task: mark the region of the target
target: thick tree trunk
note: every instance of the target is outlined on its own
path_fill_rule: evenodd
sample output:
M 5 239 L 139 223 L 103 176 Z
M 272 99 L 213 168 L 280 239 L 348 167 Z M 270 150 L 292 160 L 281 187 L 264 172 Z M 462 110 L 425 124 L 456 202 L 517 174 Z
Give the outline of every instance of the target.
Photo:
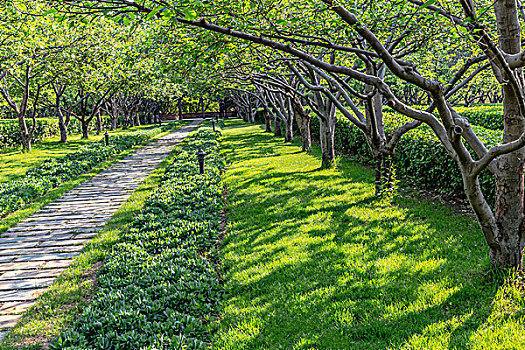
M 496 162 L 497 171 L 495 173 L 496 187 L 495 218 L 498 231 L 495 236 L 498 247 L 491 247 L 491 262 L 493 266 L 502 267 L 518 267 L 523 270 L 523 251 L 525 243 L 524 226 L 524 193 L 525 149 L 523 148 L 512 153 L 500 157 Z M 521 52 L 521 28 L 518 17 L 518 12 L 515 0 L 500 0 L 495 3 L 494 8 L 498 23 L 499 43 L 502 50 L 508 54 L 515 54 Z M 510 142 L 519 138 L 525 129 L 524 115 L 520 112 L 518 98 L 512 88 L 510 83 L 503 85 L 504 125 L 503 143 Z M 522 71 L 517 69 L 515 76 L 522 87 L 525 83 Z M 504 79 L 510 80 L 505 75 Z
M 279 118 L 275 118 L 274 121 L 274 136 L 282 136 L 281 125 L 281 120 Z
M 116 130 L 119 117 L 117 116 L 115 117 L 113 117 L 111 121 L 111 126 L 110 130 L 112 131 Z
M 135 126 L 140 126 L 141 124 L 140 119 L 140 115 L 139 113 L 135 113 Z
M 265 122 L 265 132 L 269 132 L 270 133 L 272 132 L 271 123 L 271 119 L 269 111 L 265 110 L 264 109 L 263 114 Z
M 335 133 L 335 121 L 330 121 L 330 118 L 319 118 L 320 126 L 320 141 L 322 153 L 322 168 L 329 168 L 334 166 L 335 156 L 336 158 L 335 149 L 334 139 Z
M 285 142 L 292 142 L 293 140 L 293 118 L 290 117 L 285 123 Z
M 82 134 L 82 138 L 84 139 L 88 139 L 89 137 L 89 123 L 85 120 L 81 120 Z
M 309 151 L 311 148 L 311 139 L 310 124 L 311 118 L 309 114 L 302 107 L 300 103 L 300 99 L 298 100 L 292 101 L 292 104 L 301 136 L 302 142 L 302 151 Z

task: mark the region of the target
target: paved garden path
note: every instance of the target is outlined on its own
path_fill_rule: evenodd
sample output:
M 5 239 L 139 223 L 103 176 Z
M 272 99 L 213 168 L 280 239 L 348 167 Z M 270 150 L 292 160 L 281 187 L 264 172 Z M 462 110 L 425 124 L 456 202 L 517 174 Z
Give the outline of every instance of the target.
M 59 198 L 6 232 L 0 235 L 0 341 L 10 328 L 14 327 L 23 312 L 29 308 L 35 301 L 80 252 L 86 243 L 97 233 L 143 181 L 163 160 L 168 155 L 178 142 L 182 141 L 201 121 L 196 119 L 190 124 L 175 131 L 146 145 Z

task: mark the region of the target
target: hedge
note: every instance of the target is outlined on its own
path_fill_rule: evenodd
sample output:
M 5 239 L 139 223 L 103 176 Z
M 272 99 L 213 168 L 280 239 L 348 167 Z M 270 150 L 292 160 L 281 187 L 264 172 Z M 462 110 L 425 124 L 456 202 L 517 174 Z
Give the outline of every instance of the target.
M 463 116 L 468 118 L 471 124 L 481 126 L 488 129 L 497 130 L 503 130 L 503 106 L 475 106 L 473 107 L 456 107 L 455 110 Z
M 456 163 L 447 153 L 430 128 L 426 124 L 405 134 L 398 144 L 393 161 L 393 165 L 397 174 L 407 182 L 426 188 L 434 189 L 447 194 L 454 194 L 463 193 L 463 185 L 460 171 Z M 373 160 L 362 132 L 349 121 L 343 117 L 339 117 L 336 125 L 335 140 L 335 147 L 338 152 L 348 154 L 360 161 L 370 164 Z M 473 124 L 473 129 L 488 146 L 499 144 L 503 138 L 500 130 L 490 130 Z M 488 171 L 484 171 L 480 176 L 481 187 L 489 202 L 494 201 L 495 191 L 494 178 Z M 385 127 L 387 132 L 393 130 L 396 125 L 400 126 L 407 118 L 396 114 L 386 112 L 385 117 Z M 319 139 L 319 122 L 317 118 L 312 118 L 311 126 L 312 138 Z
M 454 107 L 455 111 L 468 119 L 471 125 L 481 126 L 488 129 L 495 130 L 503 130 L 503 105 L 483 105 L 481 106 L 464 107 L 458 106 Z M 429 106 L 413 106 L 424 110 Z M 384 107 L 389 113 L 394 111 L 389 107 Z
M 204 349 L 211 342 L 213 324 L 218 316 L 219 304 L 224 293 L 218 270 L 218 249 L 221 212 L 223 208 L 221 179 L 220 174 L 224 167 L 223 160 L 218 156 L 216 134 L 208 128 L 201 128 L 183 147 L 167 170 L 162 184 L 147 200 L 143 210 L 110 253 L 98 275 L 96 292 L 90 304 L 71 328 L 65 331 L 50 344 L 50 349 Z M 195 154 L 200 147 L 207 153 L 205 175 L 198 174 L 198 168 Z
M 96 165 L 108 159 L 112 156 L 141 143 L 142 143 L 163 130 L 160 128 L 156 127 L 149 130 L 134 133 L 122 136 L 112 136 L 110 145 L 106 146 L 103 140 L 93 142 L 63 157 L 48 159 L 43 162 L 38 166 L 28 170 L 25 175 L 18 179 L 5 183 L 0 184 L 0 217 L 3 217 L 10 213 L 15 211 L 26 205 L 35 199 L 45 194 L 51 189 L 55 188 L 77 176 L 89 170 Z

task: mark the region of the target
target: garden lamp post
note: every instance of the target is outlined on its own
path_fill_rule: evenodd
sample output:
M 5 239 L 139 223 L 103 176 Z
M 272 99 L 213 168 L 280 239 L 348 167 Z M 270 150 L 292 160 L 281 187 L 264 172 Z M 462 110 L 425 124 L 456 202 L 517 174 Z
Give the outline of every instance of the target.
M 216 130 L 215 126 L 216 122 L 215 120 L 210 121 L 212 122 L 213 131 L 215 132 Z
M 204 174 L 204 160 L 207 153 L 202 150 L 202 148 L 200 148 L 196 154 L 198 159 L 199 167 L 199 172 L 200 174 Z
M 105 139 L 105 145 L 108 146 L 109 146 L 109 135 L 107 131 L 106 131 L 104 135 Z

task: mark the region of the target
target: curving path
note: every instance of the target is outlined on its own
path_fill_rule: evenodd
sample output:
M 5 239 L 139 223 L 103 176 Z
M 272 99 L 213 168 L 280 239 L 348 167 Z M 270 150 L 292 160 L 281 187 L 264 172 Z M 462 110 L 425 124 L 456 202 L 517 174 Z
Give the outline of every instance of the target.
M 103 226 L 153 170 L 167 157 L 174 147 L 188 135 L 203 120 L 195 120 L 191 124 L 182 127 L 170 134 L 158 139 L 139 149 L 126 158 L 114 164 L 100 173 L 46 206 L 0 236 L 0 341 L 10 328 L 14 327 L 23 312 L 33 305 L 37 297 L 45 292 L 47 286 L 51 285 L 55 279 L 72 261 L 80 252 L 84 246 Z

